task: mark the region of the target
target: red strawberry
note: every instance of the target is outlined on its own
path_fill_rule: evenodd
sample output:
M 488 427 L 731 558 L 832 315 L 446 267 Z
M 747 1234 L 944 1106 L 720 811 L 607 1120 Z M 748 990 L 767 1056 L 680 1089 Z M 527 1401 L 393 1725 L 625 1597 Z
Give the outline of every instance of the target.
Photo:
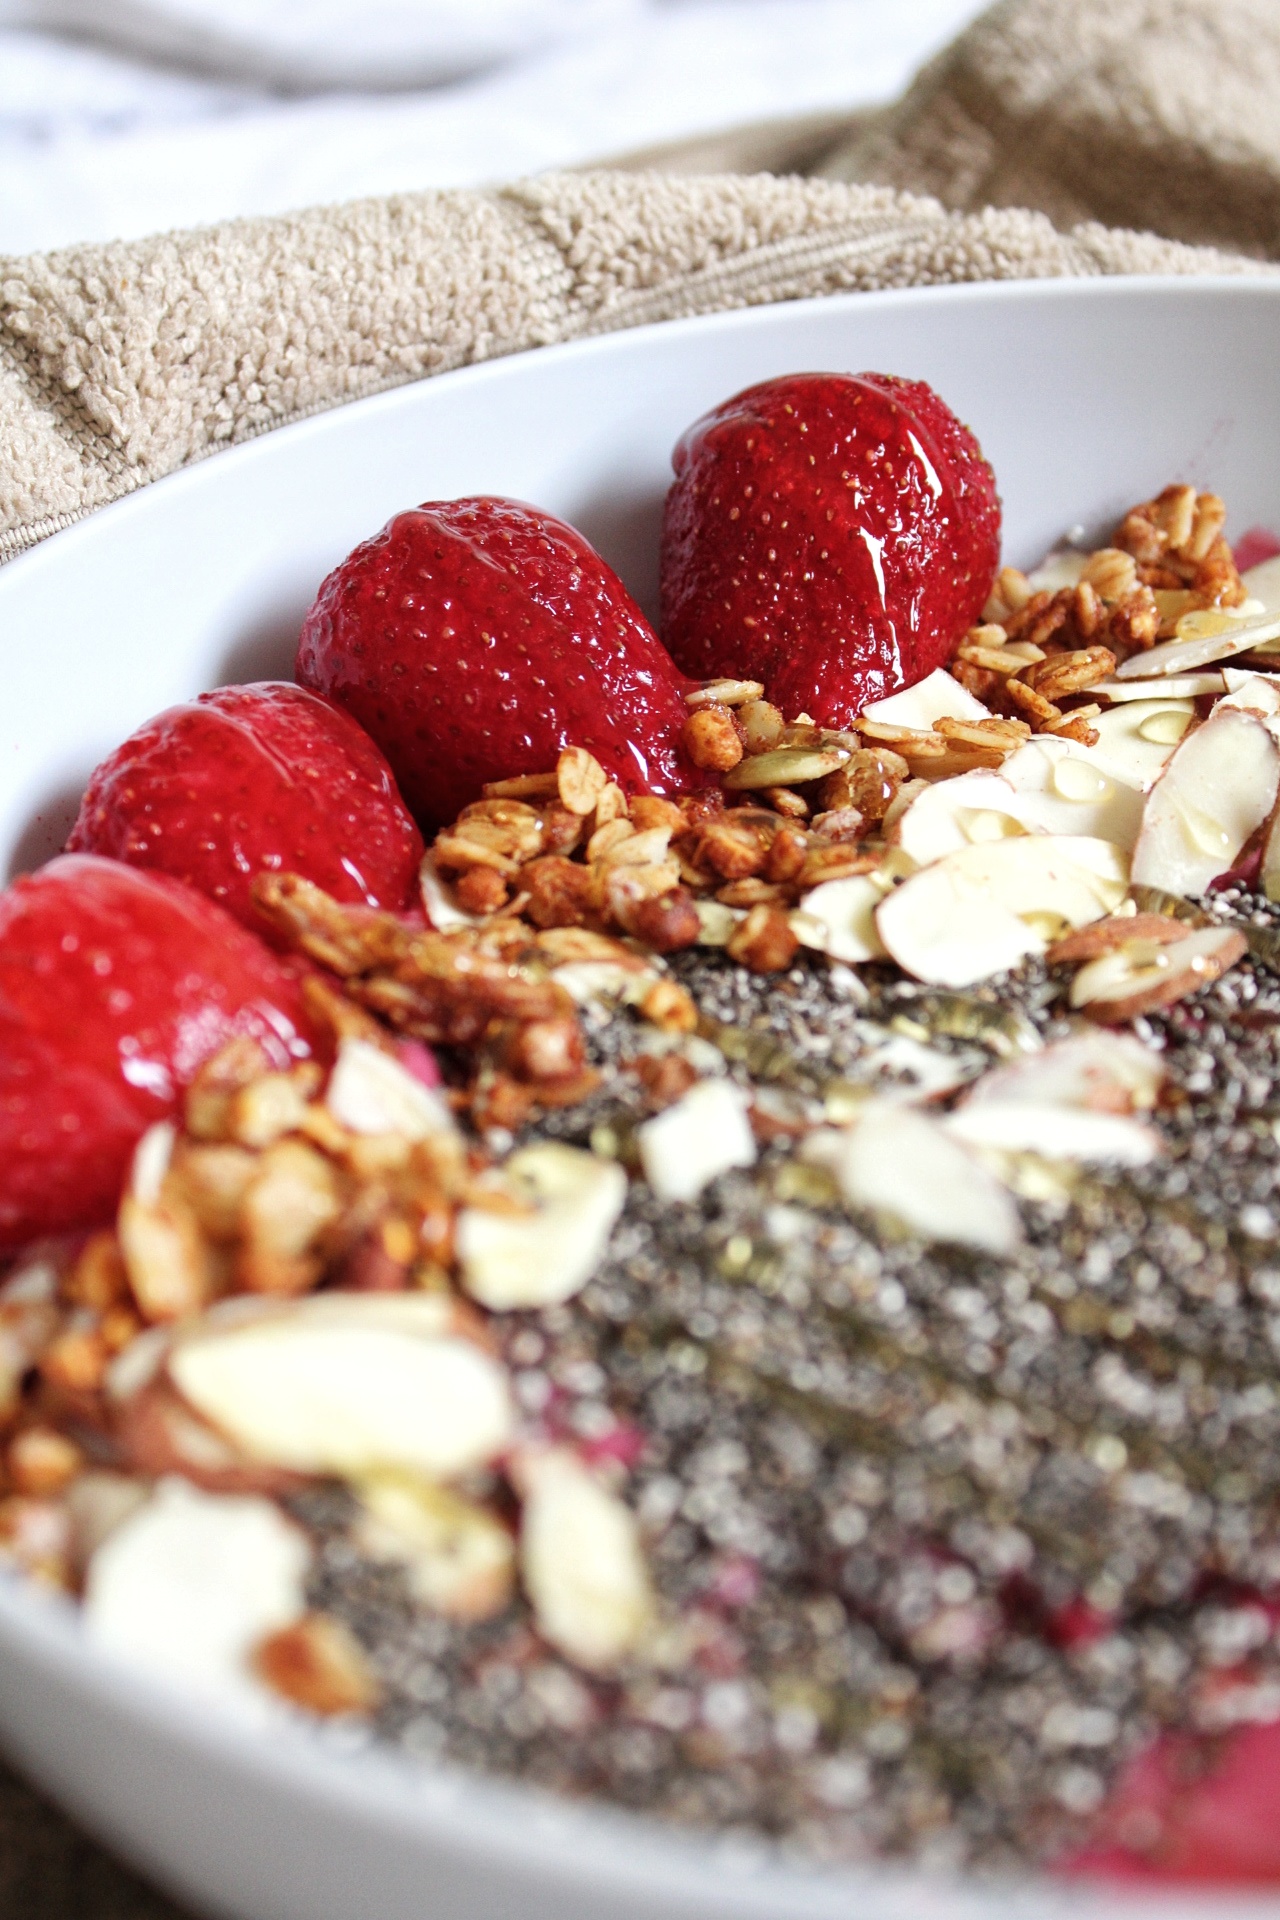
M 574 529 L 541 510 L 510 500 L 482 497 L 425 505 L 395 516 L 379 534 L 356 549 L 325 581 L 304 625 L 297 660 L 298 680 L 345 705 L 384 750 L 412 811 L 424 827 L 449 821 L 493 779 L 550 769 L 564 745 L 586 746 L 626 788 L 665 792 L 684 787 L 686 775 L 677 744 L 684 719 L 683 682 L 652 630 L 613 572 Z
M 761 679 L 770 699 L 790 714 L 805 711 L 824 724 L 847 725 L 866 704 L 918 679 L 944 663 L 987 599 L 998 563 L 1000 517 L 994 479 L 973 437 L 927 385 L 882 375 L 799 374 L 765 382 L 720 405 L 689 429 L 674 451 L 675 481 L 667 497 L 662 550 L 663 636 L 679 666 L 701 679 L 727 674 Z
M 96 853 L 178 877 L 213 898 L 251 928 L 262 930 L 249 893 L 252 880 L 261 871 L 296 871 L 344 902 L 400 909 L 415 891 L 423 844 L 380 751 L 342 709 L 289 682 L 223 688 L 156 716 L 116 749 L 93 773 L 68 845 L 70 850 Z
M 311 1052 L 296 979 L 260 941 L 203 896 L 174 880 L 89 855 L 65 855 L 0 894 L 0 1248 L 13 1248 L 38 1235 L 97 1226 L 112 1217 L 134 1144 L 150 1124 L 174 1112 L 180 1092 L 203 1062 L 237 1034 L 256 1038 L 272 1062 L 282 1068 Z

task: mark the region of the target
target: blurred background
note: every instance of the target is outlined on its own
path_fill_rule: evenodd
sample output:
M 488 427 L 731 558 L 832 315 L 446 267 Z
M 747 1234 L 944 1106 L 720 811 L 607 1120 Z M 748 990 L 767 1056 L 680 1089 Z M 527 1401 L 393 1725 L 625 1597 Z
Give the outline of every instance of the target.
M 806 130 L 894 97 L 917 67 L 982 9 L 972 0 L 0 0 L 0 254 L 41 250 L 399 190 L 476 185 L 638 153 L 664 161 L 671 143 L 702 142 L 695 159 L 750 164 L 750 143 L 718 146 L 714 136 L 752 123 L 793 118 L 801 154 Z

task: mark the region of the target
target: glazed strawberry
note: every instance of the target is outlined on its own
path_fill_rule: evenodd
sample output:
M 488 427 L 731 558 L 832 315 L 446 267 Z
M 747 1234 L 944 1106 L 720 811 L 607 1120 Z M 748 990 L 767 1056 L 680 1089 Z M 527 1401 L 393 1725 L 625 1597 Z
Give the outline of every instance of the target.
M 90 855 L 65 855 L 0 894 L 0 1249 L 15 1248 L 35 1236 L 97 1226 L 112 1216 L 134 1144 L 148 1126 L 174 1112 L 180 1091 L 201 1064 L 236 1034 L 250 1035 L 280 1068 L 311 1052 L 296 979 L 267 947 L 214 904 L 177 881 Z
M 163 712 L 132 735 L 97 768 L 90 780 L 68 846 L 170 874 L 211 897 L 256 931 L 262 929 L 249 892 L 253 878 L 262 871 L 296 871 L 343 902 L 399 909 L 415 894 L 423 843 L 380 751 L 348 715 L 334 704 L 289 682 L 226 687 Z
M 425 828 L 449 821 L 492 779 L 549 770 L 564 745 L 584 746 L 627 788 L 669 793 L 686 783 L 677 740 L 684 720 L 683 683 L 654 633 L 616 576 L 576 530 L 537 508 L 496 497 L 427 504 L 395 516 L 382 532 L 356 549 L 325 581 L 304 625 L 297 660 L 298 680 L 345 705 L 385 752 L 409 806 Z
M 686 432 L 672 456 L 676 478 L 667 498 L 662 545 L 663 638 L 678 664 L 697 678 L 731 675 L 763 680 L 768 697 L 788 713 L 806 711 L 820 723 L 846 726 L 867 703 L 915 681 L 945 662 L 987 599 L 998 563 L 1000 517 L 994 479 L 973 437 L 928 386 L 887 376 L 827 374 L 790 375 L 749 389 L 713 410 Z

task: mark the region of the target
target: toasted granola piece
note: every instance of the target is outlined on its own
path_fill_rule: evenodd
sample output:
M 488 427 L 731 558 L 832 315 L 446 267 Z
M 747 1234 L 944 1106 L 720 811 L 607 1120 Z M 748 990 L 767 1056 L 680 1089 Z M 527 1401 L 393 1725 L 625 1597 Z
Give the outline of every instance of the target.
M 782 739 L 785 722 L 782 712 L 773 704 L 763 699 L 758 699 L 745 704 L 738 709 L 736 717 L 746 751 L 750 754 L 759 754 L 777 747 Z
M 1102 646 L 1092 646 L 1052 655 L 1040 662 L 1030 664 L 1023 671 L 1022 677 L 1025 683 L 1050 703 L 1059 704 L 1065 699 L 1099 684 L 1113 673 L 1117 663 L 1115 654 Z
M 1008 697 L 1019 710 L 1037 729 L 1042 728 L 1048 723 L 1062 718 L 1061 710 L 1051 701 L 1016 677 L 1007 683 Z
M 1226 512 L 1220 497 L 1183 484 L 1167 486 L 1158 496 L 1131 509 L 1117 530 L 1116 545 L 1133 556 L 1144 584 L 1165 589 L 1183 587 L 1194 595 L 1197 607 L 1232 607 L 1242 604 L 1247 595 L 1224 535 Z
M 784 884 L 796 880 L 803 868 L 809 845 L 809 836 L 798 826 L 789 824 L 782 827 L 774 836 L 768 851 L 763 872 L 765 881 Z
M 240 1245 L 235 1269 L 240 1285 L 252 1292 L 289 1294 L 307 1291 L 320 1276 L 322 1262 L 316 1246 L 324 1233 L 337 1219 L 341 1209 L 337 1178 L 329 1159 L 303 1141 L 283 1140 L 270 1148 L 261 1156 L 241 1206 Z
M 55 1497 L 68 1486 L 80 1470 L 84 1461 L 83 1453 L 76 1444 L 54 1428 L 46 1425 L 32 1425 L 21 1430 L 10 1442 L 5 1457 L 6 1474 L 10 1487 L 19 1494 L 41 1499 Z
M 266 1637 L 254 1650 L 251 1663 L 258 1676 L 278 1694 L 313 1713 L 324 1716 L 373 1713 L 379 1701 L 380 1689 L 359 1643 L 345 1623 L 328 1614 L 314 1612 Z
M 678 885 L 654 896 L 634 900 L 619 917 L 624 929 L 656 954 L 665 954 L 695 945 L 700 935 L 700 923 L 693 897 L 686 887 Z
M 654 828 L 667 828 L 673 836 L 685 831 L 685 818 L 679 806 L 673 801 L 654 795 L 636 795 L 630 803 L 630 817 L 639 834 Z
M 508 882 L 492 867 L 474 866 L 460 874 L 455 884 L 455 894 L 459 907 L 465 912 L 473 915 L 484 916 L 497 912 L 507 903 L 510 893 Z
M 93 1235 L 86 1241 L 74 1264 L 62 1280 L 60 1292 L 68 1304 L 103 1311 L 123 1301 L 128 1295 L 128 1278 L 115 1231 L 108 1229 Z
M 694 862 L 697 867 L 724 880 L 746 879 L 760 872 L 768 856 L 769 838 L 757 824 L 737 820 L 731 812 L 709 825 L 700 836 L 694 851 Z
M 991 752 L 1011 753 L 1031 736 L 1031 728 L 1025 722 L 999 717 L 974 721 L 957 720 L 943 716 L 936 724 L 936 732 L 956 749 L 974 749 L 983 754 Z
M 600 904 L 596 882 L 589 869 L 562 856 L 545 856 L 527 866 L 522 875 L 522 883 L 529 891 L 528 916 L 535 926 L 546 928 L 586 926 L 598 918 Z
M 305 1008 L 316 1026 L 329 1034 L 336 1045 L 344 1039 L 358 1039 L 386 1049 L 392 1044 L 385 1027 L 355 1002 L 318 974 L 312 973 L 303 982 L 302 995 Z
M 545 1082 L 577 1078 L 585 1066 L 585 1043 L 577 1018 L 563 1015 L 554 1019 L 527 1022 L 516 1029 L 506 1051 L 506 1066 L 516 1077 L 538 1085 Z
M 762 903 L 752 907 L 727 941 L 727 951 L 730 957 L 757 972 L 781 971 L 790 966 L 799 947 L 799 940 L 792 928 L 785 908 L 779 905 Z
M 743 757 L 744 748 L 728 706 L 713 704 L 701 706 L 692 713 L 684 725 L 682 736 L 685 750 L 695 766 L 709 771 L 726 772 L 737 766 Z
M 667 1032 L 694 1032 L 698 1022 L 697 1007 L 687 990 L 678 983 L 666 977 L 654 982 L 641 1003 L 640 1010 L 644 1017 L 654 1025 Z
M 585 748 L 573 747 L 562 751 L 557 762 L 556 772 L 558 797 L 564 808 L 575 816 L 584 817 L 593 813 L 609 781 L 604 768 Z
M 803 819 L 808 817 L 811 811 L 808 801 L 791 787 L 779 786 L 762 789 L 759 796 L 769 807 L 787 819 Z
M 258 908 L 275 929 L 325 967 L 344 978 L 354 978 L 378 966 L 394 963 L 406 946 L 405 929 L 395 917 L 377 910 L 344 906 L 298 875 L 263 874 L 255 880 L 252 891 Z
M 240 1090 L 252 1085 L 269 1070 L 269 1062 L 258 1043 L 246 1036 L 238 1036 L 229 1042 L 200 1067 L 185 1094 L 184 1114 L 187 1130 L 196 1138 L 219 1139 L 227 1137 L 233 1102 Z
M 715 899 L 721 903 L 732 908 L 749 908 L 762 903 L 779 903 L 788 899 L 789 891 L 786 886 L 758 878 L 749 878 L 730 882 L 716 891 Z

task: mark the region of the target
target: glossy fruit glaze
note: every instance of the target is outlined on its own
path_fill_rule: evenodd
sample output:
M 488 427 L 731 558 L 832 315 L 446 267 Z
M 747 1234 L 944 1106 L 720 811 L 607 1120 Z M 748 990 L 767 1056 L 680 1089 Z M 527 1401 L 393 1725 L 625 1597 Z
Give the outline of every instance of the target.
M 662 632 L 676 663 L 699 679 L 728 674 L 761 679 L 768 698 L 788 713 L 806 712 L 822 724 L 846 726 L 866 704 L 918 679 L 945 662 L 988 598 L 999 559 L 1000 511 L 993 476 L 974 438 L 927 385 L 883 375 L 797 374 L 763 383 L 716 407 L 686 432 L 672 456 L 676 477 L 667 499 L 662 544 Z
M 544 511 L 505 499 L 481 497 L 425 505 L 394 517 L 379 535 L 361 545 L 326 579 L 305 622 L 296 662 L 299 682 L 340 702 L 380 745 L 413 812 L 424 828 L 449 821 L 490 780 L 549 769 L 563 745 L 586 746 L 624 788 L 668 793 L 688 784 L 678 744 L 685 713 L 682 678 L 619 579 L 577 531 Z
M 159 714 L 130 736 L 93 772 L 68 844 L 70 850 L 96 853 L 179 878 L 218 902 L 248 926 L 261 930 L 249 889 L 260 872 L 298 872 L 343 902 L 399 909 L 415 894 L 423 843 L 381 753 L 363 730 L 335 704 L 288 682 L 269 682 L 220 689 Z
M 89 1228 L 110 1220 L 115 1210 L 133 1147 L 147 1126 L 173 1113 L 180 1091 L 202 1063 L 236 1034 L 251 1035 L 281 1068 L 311 1052 L 296 974 L 218 906 L 179 882 L 90 855 L 63 855 L 0 894 L 0 1249 L 13 1249 L 42 1234 Z

